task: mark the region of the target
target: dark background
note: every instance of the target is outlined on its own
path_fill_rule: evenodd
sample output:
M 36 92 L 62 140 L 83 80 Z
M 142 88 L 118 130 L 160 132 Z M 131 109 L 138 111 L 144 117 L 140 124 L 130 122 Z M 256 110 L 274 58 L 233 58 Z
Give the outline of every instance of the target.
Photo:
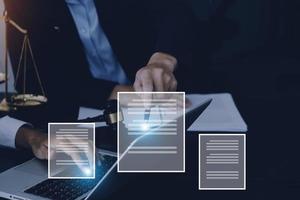
M 177 73 L 185 76 L 178 81 L 187 92 L 195 92 L 199 93 L 228 92 L 232 93 L 237 105 L 249 128 L 247 135 L 247 191 L 198 191 L 198 148 L 197 133 L 187 134 L 186 146 L 187 164 L 186 174 L 113 174 L 96 193 L 95 199 L 116 199 L 120 198 L 141 199 L 230 199 L 283 199 L 298 199 L 300 194 L 299 136 L 300 108 L 300 47 L 300 0 L 213 0 L 213 4 L 207 0 L 186 0 L 197 19 L 195 25 L 197 32 L 197 37 L 194 54 L 190 61 L 192 64 L 190 68 L 178 69 Z M 22 161 L 29 156 L 15 150 L 5 151 L 0 150 L 0 158 L 13 158 L 14 161 L 0 162 L 2 170 Z
M 300 31 L 300 14 L 299 10 L 300 6 L 300 2 L 296 0 L 218 0 L 208 1 L 188 0 L 191 7 L 197 17 L 197 41 L 195 47 L 196 55 L 189 73 L 195 80 L 204 79 L 209 87 L 205 84 L 196 84 L 195 82 L 187 87 L 197 90 L 204 90 L 211 87 L 222 90 L 228 90 L 230 85 L 230 89 L 234 89 L 245 95 L 252 97 L 260 97 L 277 98 L 284 95 L 299 96 L 299 69 L 300 41 L 299 37 Z M 219 81 L 224 81 L 223 88 Z M 203 68 L 208 70 L 204 73 Z M 198 73 L 194 73 L 196 68 Z M 187 73 L 186 68 L 183 72 Z

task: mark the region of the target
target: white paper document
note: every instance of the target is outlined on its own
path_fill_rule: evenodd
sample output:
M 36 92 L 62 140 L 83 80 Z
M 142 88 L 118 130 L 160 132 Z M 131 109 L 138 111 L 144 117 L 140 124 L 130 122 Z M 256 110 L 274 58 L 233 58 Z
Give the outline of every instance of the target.
M 78 120 L 82 120 L 88 118 L 92 118 L 103 114 L 103 110 L 95 109 L 94 108 L 80 107 L 78 116 Z M 95 125 L 96 128 L 101 127 L 107 126 L 106 123 L 107 122 L 96 122 Z
M 231 95 L 227 93 L 220 94 L 207 94 L 209 95 L 193 94 L 187 95 L 187 98 L 192 102 L 192 109 L 195 105 L 199 105 L 199 103 L 203 102 L 208 99 L 213 99 L 210 105 L 206 109 L 188 129 L 188 131 L 198 131 L 202 132 L 206 131 L 211 132 L 247 132 L 247 126 L 239 112 L 237 108 Z
M 185 96 L 192 104 L 186 109 L 186 113 L 195 109 L 200 106 L 208 100 L 213 99 L 211 103 L 190 127 L 186 127 L 188 131 L 213 132 L 247 132 L 247 126 L 239 112 L 230 93 L 222 93 L 220 94 L 190 94 Z M 79 114 L 79 119 L 83 119 L 89 117 L 94 117 L 103 113 L 103 111 L 95 109 L 81 107 Z M 105 122 L 99 122 L 101 123 L 96 123 L 96 127 L 106 126 Z M 126 124 L 127 118 L 126 118 L 124 123 Z M 156 116 L 151 116 L 152 118 Z

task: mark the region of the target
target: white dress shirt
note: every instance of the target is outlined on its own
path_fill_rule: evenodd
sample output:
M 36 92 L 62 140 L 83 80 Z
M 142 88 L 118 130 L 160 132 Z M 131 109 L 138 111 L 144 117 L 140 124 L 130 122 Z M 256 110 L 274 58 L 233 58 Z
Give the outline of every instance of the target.
M 8 116 L 4 116 L 6 117 L 0 118 L 0 145 L 15 148 L 15 140 L 16 134 L 19 128 L 27 123 L 10 117 Z

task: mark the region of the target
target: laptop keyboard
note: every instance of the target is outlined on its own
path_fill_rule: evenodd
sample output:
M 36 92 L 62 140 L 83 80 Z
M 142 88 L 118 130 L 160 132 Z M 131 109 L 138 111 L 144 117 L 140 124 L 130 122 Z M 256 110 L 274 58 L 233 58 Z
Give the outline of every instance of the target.
M 100 180 L 117 160 L 117 158 L 110 156 L 103 156 L 104 158 L 101 163 L 101 165 L 96 167 L 96 175 L 95 179 L 48 179 L 39 183 L 23 192 L 31 194 L 46 198 L 56 200 L 72 200 L 77 198 L 86 193 L 95 187 Z

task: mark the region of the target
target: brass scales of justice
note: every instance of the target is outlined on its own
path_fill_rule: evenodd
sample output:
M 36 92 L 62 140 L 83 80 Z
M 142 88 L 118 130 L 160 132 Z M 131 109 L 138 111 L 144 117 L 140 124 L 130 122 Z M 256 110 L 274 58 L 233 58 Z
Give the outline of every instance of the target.
M 37 66 L 30 43 L 28 31 L 19 26 L 16 22 L 9 18 L 7 11 L 4 11 L 3 17 L 2 15 L 0 20 L 4 20 L 5 24 L 5 33 L 4 40 L 5 38 L 4 67 L 5 70 L 4 73 L 0 73 L 0 84 L 5 84 L 4 100 L 0 100 L 0 112 L 9 112 L 17 109 L 23 107 L 33 107 L 42 105 L 47 103 L 48 100 L 46 96 L 38 70 Z M 7 29 L 9 25 L 14 28 L 24 36 L 20 55 L 18 63 L 16 76 L 14 84 L 15 88 L 16 88 L 20 75 L 22 68 L 23 70 L 23 78 L 22 93 L 18 93 L 13 95 L 9 98 L 8 89 L 8 39 L 7 35 L 8 33 Z M 41 94 L 28 94 L 26 91 L 26 73 L 28 65 L 28 59 L 31 59 L 31 63 L 32 63 L 41 92 Z

